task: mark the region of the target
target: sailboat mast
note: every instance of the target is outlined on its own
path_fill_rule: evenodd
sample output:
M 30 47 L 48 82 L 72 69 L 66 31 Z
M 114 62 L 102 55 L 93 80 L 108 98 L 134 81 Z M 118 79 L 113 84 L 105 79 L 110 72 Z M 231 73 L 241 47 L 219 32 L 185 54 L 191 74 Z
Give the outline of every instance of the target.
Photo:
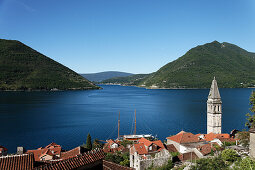
M 134 135 L 136 135 L 136 108 L 135 110 L 135 124 L 134 131 Z
M 119 113 L 118 126 L 118 140 L 120 136 L 119 132 L 120 128 L 120 111 Z

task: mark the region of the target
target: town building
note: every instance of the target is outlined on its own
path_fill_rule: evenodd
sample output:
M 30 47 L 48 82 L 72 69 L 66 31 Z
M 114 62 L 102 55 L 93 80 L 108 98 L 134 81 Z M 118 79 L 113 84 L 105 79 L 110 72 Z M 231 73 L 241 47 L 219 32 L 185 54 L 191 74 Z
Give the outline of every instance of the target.
M 216 80 L 214 76 L 208 97 L 207 104 L 207 132 L 208 134 L 212 132 L 217 134 L 221 134 L 222 128 L 222 103 L 221 98 Z
M 142 170 L 147 168 L 153 164 L 153 166 L 161 166 L 167 163 L 169 159 L 171 159 L 172 158 L 170 153 L 169 152 L 165 147 L 163 143 L 159 140 L 155 141 L 150 141 L 144 138 L 140 138 L 137 143 L 133 144 L 131 148 L 130 149 L 130 167 L 134 168 L 137 170 Z
M 26 154 L 33 153 L 35 161 L 44 161 L 60 159 L 61 150 L 62 150 L 61 146 L 53 142 L 54 143 L 51 143 L 45 147 L 41 147 L 35 150 L 27 150 Z

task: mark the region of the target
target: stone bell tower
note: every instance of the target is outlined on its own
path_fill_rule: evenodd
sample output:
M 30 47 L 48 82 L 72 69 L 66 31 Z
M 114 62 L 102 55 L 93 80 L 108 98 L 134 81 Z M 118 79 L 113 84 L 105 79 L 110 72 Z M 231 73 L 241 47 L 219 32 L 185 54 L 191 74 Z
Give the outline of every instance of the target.
M 212 132 L 216 134 L 221 134 L 222 126 L 222 103 L 220 95 L 215 77 L 214 77 L 208 97 L 207 104 L 207 134 Z

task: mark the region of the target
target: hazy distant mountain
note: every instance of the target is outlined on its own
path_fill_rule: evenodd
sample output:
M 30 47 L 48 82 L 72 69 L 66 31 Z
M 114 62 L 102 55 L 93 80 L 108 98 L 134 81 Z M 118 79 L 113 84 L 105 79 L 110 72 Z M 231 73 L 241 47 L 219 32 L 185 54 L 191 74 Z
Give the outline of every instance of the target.
M 115 77 L 124 77 L 129 76 L 134 74 L 130 73 L 123 72 L 113 71 L 107 71 L 105 72 L 93 73 L 85 74 L 81 74 L 82 76 L 91 81 L 96 82 L 100 82 L 105 80 L 108 79 Z
M 59 63 L 43 55 L 22 43 L 18 41 L 14 40 L 8 40 L 0 39 L 0 90 L 45 90 L 58 89 L 62 90 L 77 89 L 96 89 L 100 88 L 70 69 Z
M 110 83 L 118 83 L 126 85 L 130 84 L 150 88 L 209 88 L 212 80 L 215 75 L 217 80 L 220 88 L 226 87 L 226 88 L 249 87 L 255 87 L 255 54 L 247 51 L 235 45 L 226 42 L 220 43 L 216 41 L 198 46 L 189 50 L 186 54 L 174 61 L 167 64 L 159 69 L 157 72 L 149 74 L 134 81 L 134 75 L 125 80 L 122 78 L 110 79 L 103 82 Z

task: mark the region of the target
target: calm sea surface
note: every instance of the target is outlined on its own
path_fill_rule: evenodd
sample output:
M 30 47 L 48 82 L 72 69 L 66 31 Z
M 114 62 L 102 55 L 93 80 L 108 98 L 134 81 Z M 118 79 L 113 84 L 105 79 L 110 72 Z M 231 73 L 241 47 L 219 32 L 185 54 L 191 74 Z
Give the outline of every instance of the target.
M 0 144 L 8 148 L 9 153 L 16 152 L 16 146 L 23 146 L 27 149 L 34 149 L 48 144 L 53 141 L 63 146 L 64 149 L 70 149 L 82 144 L 86 141 L 87 134 L 90 133 L 92 137 L 104 140 L 117 137 L 117 124 L 119 110 L 121 115 L 120 122 L 120 134 L 128 134 L 132 133 L 134 125 L 134 111 L 136 108 L 137 114 L 137 134 L 151 134 L 156 135 L 159 139 L 164 140 L 167 136 L 175 134 L 182 130 L 188 131 L 194 133 L 206 133 L 206 103 L 209 89 L 179 90 L 151 90 L 134 87 L 130 87 L 102 85 L 103 90 L 79 91 L 39 92 L 0 92 Z M 223 105 L 223 132 L 229 133 L 233 129 L 244 130 L 245 115 L 249 110 L 249 98 L 253 89 L 220 89 Z

